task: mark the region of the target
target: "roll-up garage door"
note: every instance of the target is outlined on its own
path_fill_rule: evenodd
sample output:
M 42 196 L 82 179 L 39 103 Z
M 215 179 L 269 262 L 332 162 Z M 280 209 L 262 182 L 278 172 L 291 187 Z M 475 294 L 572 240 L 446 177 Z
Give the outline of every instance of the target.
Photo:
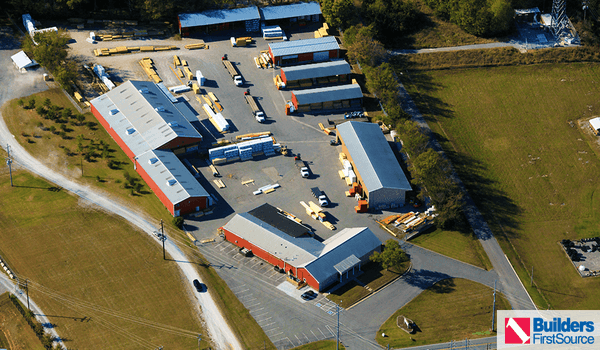
M 329 51 L 326 51 L 322 52 L 315 52 L 313 55 L 313 60 L 316 62 L 320 62 L 329 60 Z

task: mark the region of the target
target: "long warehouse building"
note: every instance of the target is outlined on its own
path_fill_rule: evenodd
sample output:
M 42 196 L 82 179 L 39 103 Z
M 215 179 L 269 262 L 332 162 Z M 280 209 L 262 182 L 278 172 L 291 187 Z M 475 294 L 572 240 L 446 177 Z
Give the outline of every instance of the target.
M 286 88 L 292 88 L 307 87 L 315 85 L 331 84 L 336 83 L 344 83 L 348 82 L 351 72 L 351 66 L 344 60 L 336 60 L 334 61 L 286 67 L 281 68 L 281 77 L 282 81 L 286 86 Z
M 363 188 L 369 207 L 378 209 L 393 208 L 405 205 L 405 193 L 412 190 L 409 182 L 378 124 L 371 123 L 348 121 L 337 126 L 338 135 L 342 144 L 342 150 L 350 161 L 357 176 L 358 182 Z
M 359 108 L 362 106 L 363 95 L 359 84 L 348 84 L 305 90 L 299 90 L 292 91 L 292 95 L 291 100 L 294 108 L 300 112 L 310 113 L 312 111 L 320 112 L 324 110 Z
M 279 268 L 284 270 L 286 274 L 306 283 L 315 290 L 322 291 L 336 282 L 342 283 L 352 279 L 361 272 L 361 266 L 367 263 L 373 252 L 381 251 L 382 243 L 369 228 L 364 227 L 354 228 L 346 228 L 322 242 L 314 238 L 306 227 L 286 217 L 275 208 L 267 203 L 246 213 L 236 214 L 222 229 L 226 240 L 242 248 L 249 249 L 254 255 Z
M 269 44 L 269 52 L 274 64 L 279 66 L 315 62 L 321 62 L 339 58 L 340 56 L 340 48 L 336 38 L 332 36 L 327 37 L 288 41 L 277 42 Z
M 211 197 L 177 157 L 175 153 L 197 151 L 198 145 L 203 137 L 190 123 L 164 92 L 155 83 L 143 81 L 128 81 L 105 94 L 91 101 L 91 110 L 94 115 L 134 164 L 134 168 L 158 197 L 173 216 L 180 216 L 207 208 L 211 203 Z

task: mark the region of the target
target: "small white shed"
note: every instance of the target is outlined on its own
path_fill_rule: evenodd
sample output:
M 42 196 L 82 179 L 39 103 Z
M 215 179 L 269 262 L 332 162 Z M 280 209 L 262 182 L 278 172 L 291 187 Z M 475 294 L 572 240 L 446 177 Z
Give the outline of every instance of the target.
M 596 135 L 600 135 L 600 117 L 597 117 L 590 120 L 589 121 L 590 126 L 595 134 Z
M 26 69 L 29 68 L 39 65 L 35 61 L 31 59 L 26 55 L 24 51 L 21 51 L 16 54 L 12 56 L 11 57 L 12 60 L 14 65 L 22 72 L 26 72 Z

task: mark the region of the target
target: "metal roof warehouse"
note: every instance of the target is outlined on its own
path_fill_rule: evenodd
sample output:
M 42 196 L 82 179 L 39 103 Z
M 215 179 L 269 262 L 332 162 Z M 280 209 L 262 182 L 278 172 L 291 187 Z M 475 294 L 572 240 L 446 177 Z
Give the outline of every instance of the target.
M 305 79 L 311 79 L 343 75 L 349 75 L 351 72 L 351 66 L 344 60 L 336 60 L 334 61 L 310 64 L 288 67 L 283 67 L 281 70 L 281 79 L 287 84 L 290 82 Z
M 325 37 L 299 40 L 269 43 L 269 51 L 274 63 L 278 65 L 306 62 L 320 62 L 332 59 L 339 58 L 339 45 L 336 38 L 332 36 Z
M 227 240 L 242 248 L 246 248 L 252 251 L 254 255 L 282 269 L 287 273 L 305 282 L 314 289 L 321 291 L 337 281 L 342 282 L 353 278 L 360 270 L 360 266 L 368 261 L 371 254 L 375 251 L 381 251 L 381 241 L 366 227 L 344 229 L 325 241 L 321 242 L 308 235 L 294 236 L 288 232 L 275 227 L 257 217 L 257 212 L 264 211 L 263 217 L 272 215 L 281 216 L 277 219 L 286 220 L 297 223 L 277 212 L 275 208 L 266 204 L 249 212 L 235 215 L 222 229 Z
M 247 31 L 258 31 L 258 25 L 261 17 L 258 8 L 255 6 L 231 9 L 209 10 L 198 13 L 186 13 L 178 15 L 179 27 L 180 33 L 185 34 L 189 34 L 189 28 L 197 28 L 206 27 L 207 31 L 209 26 L 219 26 L 219 29 L 229 29 L 229 24 L 233 24 L 239 22 L 244 22 L 247 29 L 253 29 Z M 247 24 L 252 23 L 251 28 Z
M 262 15 L 263 20 L 267 21 L 291 18 L 298 17 L 304 17 L 320 15 L 322 14 L 320 6 L 317 2 L 309 2 L 307 3 L 299 3 L 286 5 L 276 6 L 270 6 L 261 8 L 260 11 Z
M 309 112 L 312 110 L 331 109 L 350 108 L 360 107 L 362 102 L 363 95 L 359 84 L 348 84 L 297 91 L 292 91 L 292 102 L 295 108 L 301 112 Z
M 91 109 L 93 114 L 134 163 L 134 167 L 171 213 L 176 216 L 206 208 L 209 204 L 209 195 L 189 172 L 174 153 L 197 150 L 198 144 L 203 138 L 200 134 L 158 86 L 152 82 L 142 81 L 128 81 L 105 94 L 91 101 Z M 145 163 L 153 159 L 152 167 Z M 153 171 L 159 167 L 162 171 Z
M 403 206 L 405 201 L 405 192 L 411 190 L 410 184 L 380 128 L 378 124 L 350 121 L 337 126 L 338 134 L 342 143 L 342 149 L 352 164 L 360 184 L 362 185 L 370 207 L 375 208 L 385 208 Z

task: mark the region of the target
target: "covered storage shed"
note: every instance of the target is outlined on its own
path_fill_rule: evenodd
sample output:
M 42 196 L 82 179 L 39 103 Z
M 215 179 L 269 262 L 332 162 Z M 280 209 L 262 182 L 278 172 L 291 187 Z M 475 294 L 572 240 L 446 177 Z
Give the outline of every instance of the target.
M 203 32 L 207 33 L 222 30 L 240 28 L 244 29 L 248 32 L 257 32 L 260 28 L 260 14 L 256 6 L 242 8 L 214 10 L 209 10 L 198 13 L 189 13 L 179 14 L 178 19 L 179 27 L 179 31 L 183 36 L 187 36 L 194 32 Z
M 23 51 L 21 51 L 11 56 L 11 60 L 12 60 L 15 66 L 19 71 L 24 72 L 29 68 L 34 68 L 32 67 L 38 66 L 38 63 L 28 57 L 26 53 Z
M 277 42 L 269 44 L 269 53 L 274 64 L 282 66 L 301 63 L 320 62 L 327 61 L 333 59 L 339 58 L 339 54 L 340 48 L 336 38 L 332 36 L 327 37 L 289 41 Z
M 209 195 L 189 172 L 174 153 L 197 150 L 198 144 L 203 138 L 162 90 L 155 83 L 143 81 L 129 81 L 115 88 L 109 92 L 91 101 L 91 110 L 100 123 L 134 163 L 134 168 L 142 177 L 159 198 L 172 215 L 179 216 L 209 207 Z
M 288 88 L 295 88 L 320 84 L 341 83 L 348 82 L 351 71 L 351 66 L 344 60 L 336 60 L 334 61 L 310 64 L 288 67 L 283 67 L 281 70 L 281 78 L 282 80 Z
M 590 120 L 589 119 L 589 124 L 591 128 L 595 135 L 600 135 L 600 117 L 597 117 Z
M 226 240 L 238 246 L 252 251 L 254 255 L 282 269 L 289 275 L 293 276 L 306 283 L 316 290 L 322 291 L 336 282 L 343 282 L 353 278 L 360 272 L 361 266 L 368 262 L 371 254 L 375 251 L 381 251 L 381 241 L 367 227 L 355 228 L 346 228 L 325 241 L 321 242 L 307 234 L 299 234 L 303 229 L 296 231 L 287 228 L 287 224 L 281 221 L 288 221 L 290 225 L 303 226 L 281 214 L 278 210 L 267 203 L 247 213 L 237 214 L 222 228 Z
M 361 108 L 363 95 L 359 84 L 347 84 L 343 85 L 296 91 L 292 91 L 292 95 L 291 100 L 296 110 L 307 113 L 313 111 L 317 111 L 337 109 Z
M 349 121 L 337 126 L 338 135 L 342 144 L 342 149 L 351 163 L 356 174 L 358 182 L 362 187 L 369 207 L 379 209 L 392 208 L 405 205 L 405 193 L 411 190 L 411 186 L 378 124 Z
M 308 22 L 320 22 L 322 13 L 320 6 L 317 2 L 311 2 L 303 3 L 299 3 L 277 6 L 270 6 L 262 8 L 260 10 L 262 16 L 262 20 L 268 25 L 280 24 L 285 25 L 297 24 L 302 25 Z

